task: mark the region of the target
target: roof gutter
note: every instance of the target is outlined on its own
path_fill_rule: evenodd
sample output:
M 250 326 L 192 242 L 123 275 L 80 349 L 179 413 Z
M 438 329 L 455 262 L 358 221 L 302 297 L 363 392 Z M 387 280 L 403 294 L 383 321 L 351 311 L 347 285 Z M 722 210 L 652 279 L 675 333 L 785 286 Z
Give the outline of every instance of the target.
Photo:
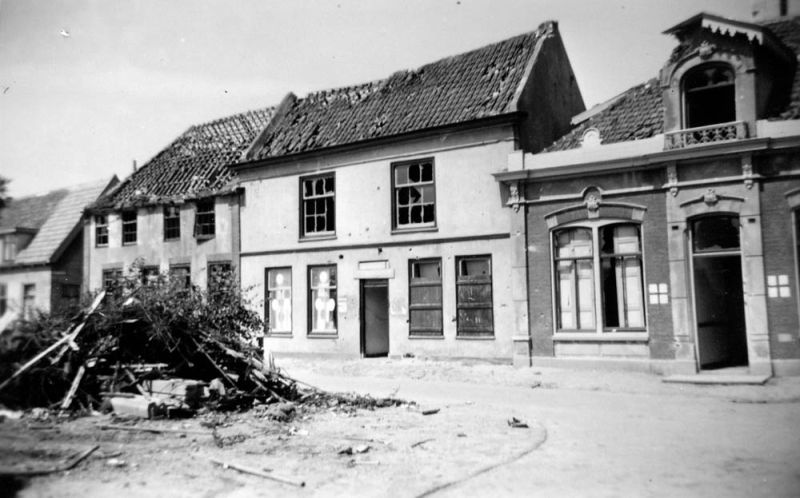
M 800 136 L 792 136 L 777 138 L 756 138 L 724 143 L 705 145 L 700 147 L 670 150 L 656 153 L 635 155 L 621 158 L 599 161 L 592 161 L 548 167 L 538 169 L 534 168 L 494 173 L 493 175 L 498 182 L 511 182 L 525 180 L 540 180 L 549 178 L 575 176 L 583 176 L 587 174 L 606 173 L 624 169 L 656 167 L 668 162 L 701 159 L 715 156 L 777 150 L 795 147 L 800 147 Z

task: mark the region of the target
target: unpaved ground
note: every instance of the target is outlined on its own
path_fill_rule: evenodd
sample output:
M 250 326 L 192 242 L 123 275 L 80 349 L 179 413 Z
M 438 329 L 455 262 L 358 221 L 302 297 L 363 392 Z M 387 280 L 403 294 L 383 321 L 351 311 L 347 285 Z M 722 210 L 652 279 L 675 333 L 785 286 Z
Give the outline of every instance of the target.
M 18 496 L 418 496 L 427 493 L 443 496 L 798 496 L 800 479 L 800 379 L 777 379 L 764 386 L 688 386 L 663 384 L 658 377 L 643 374 L 535 369 L 516 370 L 508 366 L 427 361 L 418 359 L 350 361 L 279 359 L 278 364 L 292 375 L 322 388 L 417 400 L 419 404 L 351 413 L 334 408 L 303 414 L 287 425 L 267 420 L 254 412 L 231 416 L 219 431 L 226 446 L 219 448 L 210 436 L 101 431 L 98 426 L 112 422 L 105 417 L 89 417 L 66 423 L 7 421 L 0 425 L 0 452 L 7 458 L 15 457 L 14 449 L 49 451 L 60 447 L 65 455 L 98 443 L 101 449 L 70 472 L 32 479 Z M 271 471 L 274 476 L 307 482 L 302 489 L 222 468 L 209 462 L 210 457 Z M 206 431 L 201 417 L 186 421 L 151 421 L 136 424 Z M 529 429 L 509 427 L 506 420 L 513 416 L 528 422 Z M 340 449 L 369 445 L 367 452 L 339 456 Z M 108 465 L 109 455 L 126 462 L 121 468 Z M 425 416 L 422 409 L 439 408 L 439 413 Z

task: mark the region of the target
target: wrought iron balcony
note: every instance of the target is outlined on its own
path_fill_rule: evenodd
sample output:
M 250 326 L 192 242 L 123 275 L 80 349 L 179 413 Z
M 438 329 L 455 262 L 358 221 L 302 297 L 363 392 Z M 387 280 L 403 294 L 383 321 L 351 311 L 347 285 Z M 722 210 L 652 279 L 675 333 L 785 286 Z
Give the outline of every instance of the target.
M 745 122 L 741 121 L 734 121 L 706 126 L 679 130 L 665 133 L 665 150 L 670 150 L 714 143 L 725 142 L 747 138 L 747 127 Z

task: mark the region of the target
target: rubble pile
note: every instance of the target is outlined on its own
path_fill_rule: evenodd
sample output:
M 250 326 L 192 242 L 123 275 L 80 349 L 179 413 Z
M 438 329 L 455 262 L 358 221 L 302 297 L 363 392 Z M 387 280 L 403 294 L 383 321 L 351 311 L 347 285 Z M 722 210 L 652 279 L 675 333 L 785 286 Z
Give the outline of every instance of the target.
M 43 317 L 37 321 L 25 322 L 0 338 L 0 404 L 15 409 L 36 407 L 89 412 L 97 410 L 147 418 L 187 416 L 202 407 L 217 411 L 244 410 L 254 405 L 307 403 L 311 406 L 328 406 L 332 403 L 367 408 L 393 405 L 395 401 L 325 393 L 309 387 L 299 388 L 297 382 L 275 368 L 270 357 L 265 365 L 257 338 L 263 324 L 257 314 L 251 311 L 235 284 L 221 276 L 211 293 L 181 286 L 164 275 L 143 279 L 134 274 L 97 295 L 92 302 L 70 319 Z

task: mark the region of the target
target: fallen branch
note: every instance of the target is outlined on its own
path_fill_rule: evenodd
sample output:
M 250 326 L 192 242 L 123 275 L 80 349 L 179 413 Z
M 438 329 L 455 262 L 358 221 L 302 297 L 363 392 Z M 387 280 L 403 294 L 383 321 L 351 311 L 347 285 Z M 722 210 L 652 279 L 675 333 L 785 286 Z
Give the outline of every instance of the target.
M 134 427 L 115 425 L 99 425 L 98 427 L 103 430 L 118 430 L 136 432 L 147 432 L 159 434 L 164 433 L 168 433 L 191 434 L 212 436 L 212 433 L 207 431 L 200 431 L 180 429 L 158 428 Z
M 229 468 L 244 473 L 261 477 L 285 484 L 300 487 L 305 487 L 305 481 L 296 481 L 285 478 L 278 477 L 261 471 L 260 470 L 247 467 L 237 464 L 226 462 L 213 458 L 209 458 L 210 462 L 220 465 L 224 468 Z
M 30 476 L 45 475 L 69 470 L 73 468 L 99 448 L 99 445 L 95 445 L 73 458 L 73 459 L 62 465 L 44 469 L 28 469 L 24 470 L 6 469 L 0 469 L 0 476 Z

